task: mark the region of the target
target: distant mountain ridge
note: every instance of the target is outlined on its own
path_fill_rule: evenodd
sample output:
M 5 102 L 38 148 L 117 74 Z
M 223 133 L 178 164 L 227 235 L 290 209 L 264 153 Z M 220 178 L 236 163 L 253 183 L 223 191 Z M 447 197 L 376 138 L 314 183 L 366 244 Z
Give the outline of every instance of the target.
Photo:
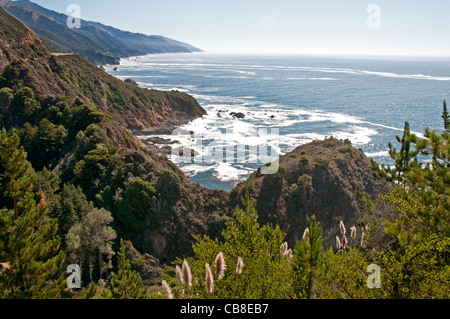
M 16 1 L 0 0 L 0 6 L 23 22 L 41 38 L 46 43 L 50 50 L 54 51 L 71 52 L 79 54 L 94 64 L 118 64 L 120 58 L 147 54 L 170 53 L 182 53 L 201 52 L 203 51 L 191 45 L 158 35 L 147 35 L 125 31 L 96 22 L 89 21 L 81 19 L 81 28 L 77 29 L 71 29 L 67 27 L 66 23 L 68 16 L 45 8 L 28 0 L 20 0 Z

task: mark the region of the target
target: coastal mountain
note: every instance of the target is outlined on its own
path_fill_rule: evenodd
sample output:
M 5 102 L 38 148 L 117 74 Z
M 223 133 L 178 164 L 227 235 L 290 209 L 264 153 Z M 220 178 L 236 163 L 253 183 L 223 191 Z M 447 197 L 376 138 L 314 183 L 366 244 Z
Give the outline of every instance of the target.
M 6 0 L 0 0 L 0 5 L 11 14 L 18 18 L 37 34 L 47 45 L 53 51 L 70 52 L 79 54 L 94 64 L 118 64 L 120 58 L 140 55 L 162 53 L 178 53 L 201 52 L 201 50 L 191 45 L 158 35 L 146 35 L 124 31 L 96 22 L 81 20 L 81 28 L 67 28 L 67 21 L 68 16 L 45 8 L 27 0 L 10 1 Z
M 122 81 L 101 70 L 76 54 L 68 54 L 50 53 L 41 40 L 28 28 L 2 10 L 1 15 L 1 23 L 3 35 L 1 39 L 3 49 L 0 53 L 0 68 L 6 68 L 4 75 L 8 82 L 18 87 L 28 86 L 40 97 L 45 105 L 51 105 L 61 99 L 72 102 L 76 98 L 100 108 L 102 112 L 111 116 L 127 128 L 135 132 L 139 132 L 145 129 L 159 127 L 169 129 L 181 123 L 186 123 L 193 119 L 206 113 L 191 96 L 178 92 L 166 92 L 144 89 Z
M 191 182 L 190 178 L 152 145 L 145 145 L 136 135 L 146 131 L 165 131 L 204 115 L 205 111 L 191 95 L 174 91 L 165 92 L 141 88 L 113 77 L 76 54 L 50 52 L 38 35 L 0 7 L 0 127 L 17 132 L 30 161 L 41 177 L 37 187 L 44 191 L 54 218 L 60 219 L 62 239 L 71 225 L 58 210 L 57 198 L 70 185 L 76 187 L 79 194 L 69 206 L 88 200 L 97 209 L 104 209 L 111 213 L 114 228 L 120 238 L 128 239 L 140 253 L 152 255 L 160 261 L 169 263 L 177 257 L 189 256 L 192 252 L 193 235 L 201 237 L 205 235 L 220 239 L 226 222 L 230 220 L 237 205 L 242 205 L 240 199 L 248 192 L 255 200 L 261 223 L 272 222 L 287 232 L 289 244 L 293 246 L 305 228 L 307 218 L 315 213 L 324 228 L 324 240 L 328 246 L 336 232 L 339 219 L 351 225 L 361 218 L 355 193 L 358 186 L 373 198 L 386 187 L 374 178 L 370 169 L 370 162 L 361 151 L 335 139 L 314 142 L 300 147 L 280 158 L 280 171 L 274 175 L 260 175 L 260 169 L 230 192 L 207 189 Z

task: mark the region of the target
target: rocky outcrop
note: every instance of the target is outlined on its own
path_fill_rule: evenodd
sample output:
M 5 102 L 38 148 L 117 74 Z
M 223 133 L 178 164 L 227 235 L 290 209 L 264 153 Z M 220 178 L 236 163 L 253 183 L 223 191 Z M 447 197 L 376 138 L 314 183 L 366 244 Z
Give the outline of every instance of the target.
M 289 245 L 293 246 L 301 237 L 306 227 L 306 221 L 311 215 L 315 214 L 323 229 L 323 239 L 327 247 L 335 244 L 335 236 L 339 234 L 339 222 L 343 221 L 348 228 L 356 224 L 358 220 L 364 218 L 356 195 L 358 187 L 374 199 L 388 189 L 389 185 L 375 178 L 370 167 L 371 163 L 362 151 L 334 138 L 330 138 L 323 141 L 317 141 L 298 147 L 280 158 L 278 173 L 271 175 L 262 175 L 260 169 L 252 174 L 248 180 L 239 183 L 232 192 L 230 202 L 238 204 L 240 198 L 248 191 L 250 196 L 255 199 L 255 204 L 262 223 L 269 222 L 280 225 L 282 230 L 286 232 Z

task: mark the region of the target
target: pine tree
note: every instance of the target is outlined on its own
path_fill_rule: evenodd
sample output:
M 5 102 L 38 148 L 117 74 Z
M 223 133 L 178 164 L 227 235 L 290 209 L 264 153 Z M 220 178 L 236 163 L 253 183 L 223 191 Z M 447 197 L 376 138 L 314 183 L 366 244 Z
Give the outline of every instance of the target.
M 450 135 L 448 131 L 440 133 L 427 128 L 423 138 L 410 138 L 409 140 L 417 152 L 410 162 L 406 173 L 402 166 L 396 165 L 394 174 L 402 175 L 402 182 L 386 195 L 380 196 L 374 212 L 371 212 L 371 230 L 367 243 L 374 257 L 372 262 L 381 266 L 384 276 L 381 290 L 384 296 L 392 298 L 445 298 L 450 292 L 448 259 L 450 255 L 450 207 L 448 196 L 450 189 L 449 167 L 450 153 Z M 446 102 L 444 104 L 443 120 L 447 123 Z
M 0 258 L 6 261 L 10 267 L 0 277 L 0 298 L 59 298 L 65 283 L 64 277 L 57 277 L 57 273 L 61 270 L 65 254 L 59 250 L 60 240 L 57 234 L 57 222 L 48 217 L 48 208 L 43 194 L 39 204 L 35 203 L 35 195 L 31 190 L 33 179 L 30 163 L 26 161 L 26 154 L 21 146 L 19 148 L 19 138 L 15 134 L 8 136 L 4 130 L 0 135 L 1 144 L 0 149 L 1 163 L 5 172 L 3 180 L 9 186 L 7 190 L 8 195 L 14 199 L 14 205 L 13 210 L 6 208 L 0 210 Z
M 121 245 L 120 250 L 118 253 L 118 272 L 111 279 L 111 292 L 109 297 L 115 299 L 148 299 L 148 293 L 146 289 L 142 287 L 142 279 L 137 271 L 132 270 L 131 265 L 129 260 L 126 256 L 126 246 L 125 242 L 121 239 Z
M 320 222 L 316 221 L 315 214 L 307 220 L 307 230 L 306 230 L 302 240 L 298 242 L 294 250 L 294 270 L 298 276 L 296 291 L 299 295 L 309 299 L 312 297 L 314 276 L 315 270 L 319 263 L 320 255 L 323 249 L 322 240 L 322 229 L 320 226 Z
M 402 183 L 405 179 L 405 175 L 413 168 L 417 167 L 418 164 L 416 156 L 420 151 L 411 147 L 417 142 L 417 136 L 411 133 L 409 123 L 405 122 L 402 138 L 399 136 L 395 137 L 400 145 L 400 151 L 393 147 L 392 143 L 388 143 L 390 156 L 395 162 L 395 166 L 391 167 L 384 164 L 380 165 L 372 160 L 372 167 L 378 176 L 390 181 Z
M 448 133 L 450 130 L 450 119 L 449 114 L 447 110 L 447 105 L 445 100 L 444 99 L 443 106 L 443 110 L 442 117 L 444 121 L 444 128 Z
M 23 197 L 26 192 L 31 190 L 33 179 L 33 171 L 30 163 L 26 160 L 27 155 L 23 148 L 20 145 L 20 138 L 15 134 L 8 136 L 4 128 L 0 134 L 0 150 L 1 166 L 3 167 L 4 173 L 0 177 L 1 182 L 6 184 L 6 192 L 8 197 L 12 198 L 13 202 L 14 218 L 17 219 L 19 215 L 18 206 L 19 198 Z

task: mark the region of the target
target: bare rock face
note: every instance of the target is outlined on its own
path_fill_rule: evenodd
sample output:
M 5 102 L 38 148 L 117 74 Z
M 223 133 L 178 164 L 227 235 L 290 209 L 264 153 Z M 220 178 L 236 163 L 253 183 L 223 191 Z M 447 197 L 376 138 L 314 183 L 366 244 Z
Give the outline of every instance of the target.
M 239 204 L 239 198 L 248 191 L 250 196 L 255 199 L 255 205 L 262 223 L 268 222 L 279 225 L 286 232 L 289 245 L 293 246 L 301 237 L 306 227 L 306 222 L 309 217 L 315 214 L 323 229 L 323 241 L 326 248 L 335 244 L 335 236 L 340 234 L 338 222 L 343 221 L 349 234 L 349 229 L 364 217 L 360 210 L 359 203 L 356 195 L 357 187 L 368 194 L 374 199 L 380 194 L 386 192 L 389 186 L 373 176 L 370 159 L 366 157 L 362 151 L 354 148 L 348 144 L 333 138 L 322 141 L 316 141 L 299 147 L 280 158 L 280 166 L 277 174 L 271 175 L 262 175 L 259 170 L 252 174 L 249 179 L 238 184 L 231 194 L 231 199 L 235 204 Z
M 163 254 L 165 249 L 166 249 L 167 244 L 165 238 L 161 234 L 155 233 L 152 236 L 151 234 L 150 241 L 152 246 L 152 250 L 154 251 L 156 255 L 161 255 Z

